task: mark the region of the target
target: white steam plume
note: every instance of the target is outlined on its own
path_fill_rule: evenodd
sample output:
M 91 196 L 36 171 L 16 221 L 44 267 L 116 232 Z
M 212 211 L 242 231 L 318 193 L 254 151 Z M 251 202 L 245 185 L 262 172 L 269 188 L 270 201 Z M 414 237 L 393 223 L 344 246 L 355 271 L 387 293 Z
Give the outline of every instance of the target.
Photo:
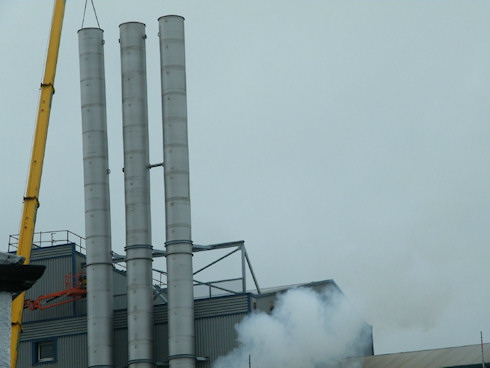
M 218 358 L 212 368 L 249 368 L 249 356 L 251 368 L 324 368 L 330 365 L 335 364 L 348 357 L 361 356 L 365 352 L 370 350 L 372 342 L 370 327 L 361 319 L 357 313 L 344 297 L 337 292 L 327 291 L 320 294 L 311 289 L 305 288 L 297 288 L 280 295 L 271 314 L 267 314 L 263 312 L 255 312 L 245 318 L 241 323 L 236 326 L 239 346 L 226 356 Z

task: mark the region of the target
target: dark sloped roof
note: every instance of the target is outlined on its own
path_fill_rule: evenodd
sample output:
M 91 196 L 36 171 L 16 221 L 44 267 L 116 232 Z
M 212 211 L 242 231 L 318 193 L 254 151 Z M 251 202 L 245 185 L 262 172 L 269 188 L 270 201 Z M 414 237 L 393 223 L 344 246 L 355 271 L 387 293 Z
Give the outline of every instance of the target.
M 28 289 L 41 277 L 46 267 L 42 265 L 30 265 L 8 264 L 0 264 L 0 291 L 16 293 L 16 294 Z
M 359 367 L 366 368 L 442 368 L 465 367 L 478 364 L 481 368 L 482 360 L 482 349 L 480 344 L 457 347 L 446 348 L 409 352 L 404 352 L 391 354 L 377 355 L 356 359 L 351 359 L 338 365 L 338 368 L 349 367 L 355 362 Z M 483 344 L 483 355 L 486 363 L 490 363 L 490 343 Z

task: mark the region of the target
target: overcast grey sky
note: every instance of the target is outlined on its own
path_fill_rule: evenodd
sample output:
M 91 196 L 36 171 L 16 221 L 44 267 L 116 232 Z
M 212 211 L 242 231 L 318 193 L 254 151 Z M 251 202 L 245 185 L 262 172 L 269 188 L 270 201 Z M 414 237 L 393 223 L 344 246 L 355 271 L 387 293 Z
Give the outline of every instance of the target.
M 480 0 L 292 0 L 214 1 L 95 0 L 105 39 L 113 236 L 114 250 L 124 251 L 124 201 L 118 25 L 129 20 L 147 24 L 147 47 L 151 161 L 162 162 L 160 86 L 157 17 L 176 13 L 186 18 L 186 42 L 193 240 L 203 244 L 244 239 L 262 288 L 333 278 L 374 329 L 375 353 L 384 353 L 479 343 L 480 333 L 490 342 L 490 231 L 490 1 Z M 6 251 L 8 235 L 18 231 L 52 9 L 52 1 L 26 0 L 0 0 L 1 67 L 1 163 L 2 167 L 0 229 Z M 67 0 L 66 10 L 36 230 L 69 229 L 83 236 L 84 224 L 81 131 L 77 31 L 81 26 L 84 1 Z M 164 244 L 163 170 L 152 169 L 153 240 L 156 248 Z M 85 26 L 97 25 L 88 8 Z M 163 258 L 154 266 L 164 268 Z

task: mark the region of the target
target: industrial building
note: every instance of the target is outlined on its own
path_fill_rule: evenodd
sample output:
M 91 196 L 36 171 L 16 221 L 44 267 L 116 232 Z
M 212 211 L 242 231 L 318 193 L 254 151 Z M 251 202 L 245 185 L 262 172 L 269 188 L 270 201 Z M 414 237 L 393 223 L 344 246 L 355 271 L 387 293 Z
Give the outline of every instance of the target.
M 85 233 L 83 238 L 68 231 L 59 240 L 57 232 L 51 232 L 47 244 L 41 232 L 39 238 L 23 230 L 35 228 L 32 220 L 9 243 L 9 252 L 16 251 L 32 264 L 46 266 L 45 276 L 25 295 L 13 302 L 12 366 L 27 367 L 42 365 L 48 367 L 125 367 L 149 368 L 156 366 L 185 367 L 210 367 L 217 358 L 227 354 L 237 346 L 235 325 L 255 311 L 273 312 L 277 296 L 291 288 L 283 287 L 267 293 L 259 289 L 243 241 L 201 246 L 191 240 L 191 225 L 184 34 L 184 18 L 173 15 L 158 18 L 159 27 L 164 163 L 155 164 L 149 163 L 145 25 L 136 21 L 120 24 L 121 81 L 122 91 L 126 233 L 125 254 L 120 256 L 112 251 L 109 184 L 108 145 L 103 30 L 99 28 L 83 28 L 78 31 L 79 49 L 85 207 Z M 219 261 L 198 270 L 193 270 L 193 257 L 197 252 L 233 248 L 228 255 L 240 254 L 241 277 L 214 281 L 197 281 L 195 275 Z M 162 165 L 164 172 L 166 243 L 157 248 L 152 244 L 149 169 Z M 371 327 L 363 321 L 360 334 L 366 342 L 362 350 L 349 355 L 353 357 L 373 354 Z M 60 36 L 64 3 L 57 0 L 53 17 L 54 41 Z M 343 295 L 333 280 L 327 280 L 304 285 L 319 291 L 331 291 Z M 166 270 L 156 277 L 152 265 L 154 257 L 166 257 Z M 247 289 L 246 279 L 247 267 L 255 283 L 253 291 Z M 22 322 L 22 335 L 17 340 Z M 37 198 L 37 194 L 24 197 Z M 164 281 L 154 281 L 163 276 Z M 30 220 L 36 217 L 23 216 Z
M 345 298 L 333 279 L 264 291 L 259 288 L 243 241 L 208 245 L 196 245 L 191 238 L 186 86 L 183 18 L 179 16 L 167 16 L 159 18 L 163 125 L 164 164 L 149 163 L 146 73 L 145 25 L 137 22 L 120 24 L 120 33 L 126 220 L 125 255 L 115 254 L 111 245 L 111 223 L 109 198 L 105 74 L 104 70 L 103 31 L 99 28 L 83 28 L 78 32 L 79 47 L 85 201 L 85 236 L 79 236 L 69 231 L 39 233 L 34 239 L 30 259 L 31 264 L 47 267 L 44 276 L 26 293 L 22 318 L 23 330 L 16 358 L 18 367 L 176 367 L 212 367 L 218 358 L 228 354 L 238 346 L 236 325 L 255 312 L 272 313 L 280 294 L 297 287 L 309 288 L 321 293 L 331 291 Z M 372 327 L 363 321 L 359 334 L 364 340 L 361 348 L 319 368 L 384 367 L 428 368 L 485 367 L 485 357 L 490 356 L 490 345 L 474 346 L 375 356 Z M 166 241 L 161 247 L 154 247 L 151 240 L 149 170 L 156 166 L 164 166 Z M 196 274 L 233 255 L 239 255 L 240 276 L 215 280 L 197 280 Z M 229 249 L 229 253 L 198 270 L 193 270 L 193 256 L 199 252 Z M 151 268 L 155 257 L 166 257 L 166 267 L 164 271 Z M 21 237 L 12 236 L 9 242 L 9 253 L 21 247 Z M 247 284 L 247 273 L 253 278 L 254 284 L 250 289 Z M 359 321 L 360 316 L 354 313 L 350 317 Z M 20 328 L 20 323 L 13 319 L 14 324 Z M 37 199 L 36 195 L 24 199 Z
M 68 231 L 60 231 L 36 234 L 31 261 L 32 265 L 46 265 L 45 276 L 27 292 L 26 299 L 27 308 L 24 312 L 24 321 L 19 350 L 18 366 L 23 368 L 40 366 L 47 367 L 87 367 L 87 304 L 84 280 L 86 260 L 84 239 Z M 220 356 L 225 355 L 238 346 L 235 325 L 251 313 L 260 311 L 268 313 L 272 310 L 278 294 L 287 290 L 290 287 L 280 287 L 270 291 L 255 290 L 251 291 L 242 290 L 246 285 L 246 272 L 236 277 L 212 281 L 194 280 L 195 295 L 196 367 L 211 367 L 213 362 Z M 116 264 L 123 259 L 114 253 L 113 282 L 113 313 L 114 355 L 115 367 L 128 367 L 127 278 L 127 272 Z M 168 366 L 168 344 L 167 291 L 165 286 L 159 286 L 159 280 L 154 280 L 154 322 L 152 332 L 154 336 L 154 357 L 156 366 Z M 209 251 L 224 249 L 229 257 L 237 256 L 236 270 L 242 270 L 242 262 L 248 265 L 244 242 L 232 242 L 209 247 Z M 318 291 L 330 290 L 341 292 L 332 279 L 303 285 Z M 373 355 L 373 348 L 371 326 L 365 323 L 365 333 L 369 338 L 366 351 L 361 355 Z M 10 246 L 15 248 L 16 236 L 10 239 Z
M 57 231 L 36 234 L 31 264 L 47 266 L 45 274 L 27 293 L 23 329 L 19 349 L 18 366 L 23 368 L 32 367 L 87 367 L 87 304 L 84 289 L 84 270 L 86 266 L 85 242 L 82 237 L 68 231 Z M 194 280 L 195 299 L 196 367 L 211 367 L 218 357 L 225 355 L 238 346 L 236 325 L 246 317 L 255 312 L 269 313 L 280 293 L 287 291 L 290 287 L 279 287 L 272 290 L 260 290 L 254 281 L 252 291 L 244 290 L 247 275 L 254 274 L 242 241 L 203 247 L 198 251 L 225 250 L 226 254 L 209 263 L 210 268 L 223 259 L 232 257 L 240 276 L 211 281 Z M 378 355 L 374 355 L 372 327 L 365 322 L 365 332 L 369 340 L 361 356 L 354 356 L 324 368 L 391 368 L 395 367 L 418 368 L 477 368 L 490 366 L 490 344 L 476 345 Z M 113 314 L 114 354 L 115 368 L 128 367 L 127 294 L 127 274 L 121 264 L 124 257 L 113 253 L 114 266 L 113 271 L 114 309 Z M 168 325 L 165 281 L 165 274 L 154 270 L 154 321 L 153 330 L 155 367 L 168 367 Z M 318 291 L 331 290 L 339 292 L 339 288 L 332 279 L 301 285 Z M 17 236 L 11 236 L 9 241 L 10 251 L 16 248 Z M 156 256 L 164 256 L 163 252 L 156 252 Z

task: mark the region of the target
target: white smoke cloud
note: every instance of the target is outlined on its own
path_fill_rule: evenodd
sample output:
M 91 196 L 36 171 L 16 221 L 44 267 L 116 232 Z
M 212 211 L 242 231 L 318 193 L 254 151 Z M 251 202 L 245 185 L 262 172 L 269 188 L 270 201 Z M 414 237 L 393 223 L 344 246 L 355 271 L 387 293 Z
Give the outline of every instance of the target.
M 226 356 L 219 358 L 212 368 L 245 368 L 250 366 L 256 368 L 324 368 L 328 365 L 335 364 L 349 356 L 359 356 L 370 347 L 371 342 L 369 329 L 353 308 L 344 297 L 335 292 L 328 291 L 320 294 L 311 289 L 305 288 L 295 288 L 279 296 L 274 309 L 270 314 L 262 312 L 255 312 L 248 316 L 236 327 L 239 346 Z

